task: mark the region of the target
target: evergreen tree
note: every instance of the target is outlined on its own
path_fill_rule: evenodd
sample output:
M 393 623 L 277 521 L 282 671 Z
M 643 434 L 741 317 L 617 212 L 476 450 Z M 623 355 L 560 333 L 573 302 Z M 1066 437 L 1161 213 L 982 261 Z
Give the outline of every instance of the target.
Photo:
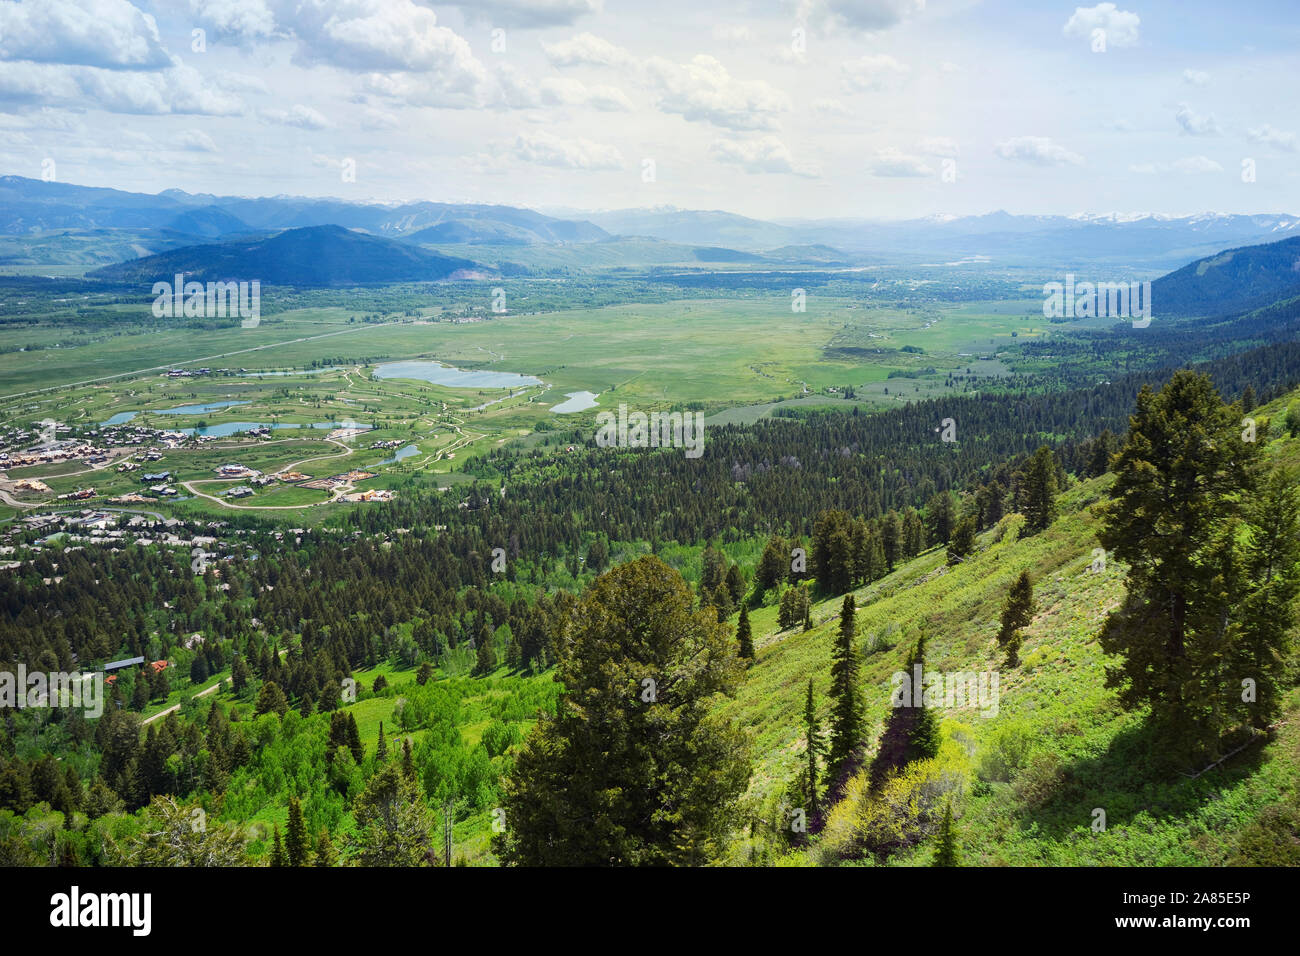
M 473 672 L 475 676 L 484 676 L 490 673 L 498 665 L 491 635 L 485 627 L 480 633 L 476 655 L 476 664 Z
M 925 532 L 924 525 L 916 509 L 909 507 L 903 514 L 903 528 L 902 551 L 904 557 L 911 558 L 921 553 L 926 548 Z
M 957 521 L 948 546 L 946 555 L 947 565 L 953 566 L 962 562 L 973 551 L 975 542 L 975 520 L 973 516 L 966 516 Z
M 1236 590 L 1241 599 L 1234 606 L 1228 633 L 1231 648 L 1229 664 L 1224 668 L 1221 684 L 1228 705 L 1224 720 L 1234 712 L 1242 723 L 1259 730 L 1266 729 L 1280 715 L 1297 616 L 1296 598 L 1300 588 L 1300 499 L 1295 471 L 1279 468 L 1270 471 L 1260 483 L 1259 492 L 1247 506 L 1246 534 L 1242 536 L 1241 574 Z M 1248 677 L 1254 680 L 1254 694 L 1245 694 L 1241 681 Z
M 779 586 L 789 574 L 791 564 L 790 549 L 784 539 L 774 536 L 767 542 L 756 569 L 755 586 L 760 594 Z
M 1140 391 L 1125 443 L 1115 460 L 1115 480 L 1099 537 L 1104 547 L 1129 566 L 1125 604 L 1108 619 L 1099 638 L 1103 650 L 1122 659 L 1108 674 L 1108 684 L 1119 688 L 1122 702 L 1129 707 L 1150 705 L 1153 718 L 1175 738 L 1185 743 L 1199 741 L 1216 752 L 1217 740 L 1231 714 L 1221 703 L 1226 679 L 1224 638 L 1236 612 L 1250 606 L 1251 587 L 1242 577 L 1238 544 L 1240 520 L 1257 487 L 1257 445 L 1241 440 L 1239 409 L 1226 406 L 1207 377 L 1182 369 L 1156 394 L 1147 386 Z
M 884 517 L 881 524 L 881 544 L 886 565 L 888 571 L 893 572 L 896 563 L 903 555 L 903 546 L 904 532 L 902 520 L 896 511 L 891 510 Z
M 430 818 L 423 793 L 412 778 L 404 773 L 399 763 L 383 763 L 357 798 L 354 810 L 357 828 L 349 837 L 349 845 L 360 865 L 371 866 L 413 867 L 425 865 L 431 852 Z
M 275 824 L 273 830 L 274 834 L 272 851 L 270 856 L 269 863 L 270 867 L 285 867 L 289 865 L 287 855 L 282 841 L 278 824 Z
M 1016 578 L 1008 592 L 1001 613 L 998 640 L 1004 647 L 1019 634 L 1020 630 L 1028 626 L 1032 621 L 1037 609 L 1033 593 L 1033 585 L 1029 574 L 1026 569 Z
M 1044 530 L 1052 524 L 1057 515 L 1055 499 L 1058 492 L 1057 470 L 1058 466 L 1053 452 L 1046 446 L 1041 446 L 1030 459 L 1022 476 L 1021 485 L 1022 500 L 1020 507 L 1026 519 L 1026 531 L 1031 534 Z
M 932 496 L 926 504 L 926 515 L 929 527 L 929 537 L 932 542 L 945 545 L 949 543 L 954 526 L 955 518 L 951 495 L 946 492 L 940 492 Z
M 378 735 L 376 758 L 378 762 L 384 762 L 387 758 L 387 748 L 382 721 L 380 721 Z
M 416 683 L 421 686 L 425 685 L 433 675 L 433 668 L 429 661 L 426 660 L 420 664 L 415 677 Z
M 817 716 L 812 679 L 808 683 L 804 717 L 806 741 L 805 755 L 806 765 L 804 787 L 809 817 L 816 817 L 819 810 L 819 774 L 818 761 L 825 751 L 825 744 Z
M 601 536 L 597 536 L 592 542 L 588 549 L 586 557 L 586 565 L 588 569 L 598 574 L 604 571 L 609 563 L 609 551 L 605 539 Z
M 281 688 L 273 681 L 267 680 L 260 688 L 256 705 L 255 713 L 259 715 L 270 713 L 275 713 L 282 718 L 288 709 L 288 702 Z
M 289 798 L 287 829 L 285 843 L 288 865 L 298 867 L 307 865 L 310 852 L 310 846 L 302 812 L 301 803 L 297 797 Z
M 938 836 L 938 840 L 932 865 L 936 867 L 955 867 L 961 865 L 960 852 L 952 816 L 951 799 L 946 805 Z
M 311 864 L 318 867 L 331 867 L 337 865 L 337 854 L 333 846 L 328 830 L 322 829 L 317 840 L 315 853 Z
M 840 627 L 832 652 L 831 683 L 831 714 L 829 764 L 833 780 L 841 777 L 854 758 L 861 741 L 862 727 L 862 704 L 859 685 L 859 660 L 853 645 L 855 634 L 855 603 L 852 594 L 845 596 L 841 606 Z
M 727 630 L 710 611 L 692 611 L 691 591 L 678 573 L 651 555 L 614 568 L 595 581 L 572 614 L 570 647 L 560 660 L 556 678 L 565 688 L 554 717 L 542 716 L 516 758 L 502 797 L 508 827 L 493 840 L 496 853 L 507 865 L 695 865 L 710 859 L 736 819 L 735 804 L 748 784 L 750 765 L 745 735 L 713 706 L 719 695 L 733 694 L 744 671 Z
M 402 761 L 403 772 L 413 779 L 416 778 L 417 772 L 414 764 L 413 755 L 410 738 L 404 736 L 402 748 L 403 752 Z
M 364 761 L 364 749 L 360 737 L 354 714 L 350 710 L 347 714 L 346 730 L 347 734 L 347 744 L 352 754 L 354 761 L 359 765 Z
M 737 633 L 739 648 L 739 657 L 752 662 L 755 658 L 755 651 L 752 639 L 751 625 L 746 606 L 742 604 L 737 626 Z

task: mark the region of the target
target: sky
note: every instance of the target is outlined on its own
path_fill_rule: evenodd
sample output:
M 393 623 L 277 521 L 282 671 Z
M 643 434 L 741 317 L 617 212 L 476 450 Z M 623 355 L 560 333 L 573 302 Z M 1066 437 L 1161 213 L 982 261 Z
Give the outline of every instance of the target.
M 548 209 L 600 210 L 662 206 L 725 210 L 762 219 L 907 218 L 1006 211 L 1023 214 L 1300 213 L 1300 3 L 1285 0 L 1076 3 L 957 0 L 359 0 L 0 0 L 0 173 L 146 192 L 172 188 L 216 194 L 333 196 L 350 200 L 488 202 Z

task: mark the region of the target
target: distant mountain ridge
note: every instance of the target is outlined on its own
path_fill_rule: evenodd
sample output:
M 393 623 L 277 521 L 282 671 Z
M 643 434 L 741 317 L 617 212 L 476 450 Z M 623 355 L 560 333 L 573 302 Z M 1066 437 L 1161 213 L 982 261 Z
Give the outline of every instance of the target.
M 0 177 L 0 237 L 14 238 L 3 257 L 6 262 L 101 261 L 129 244 L 144 251 L 175 250 L 178 245 L 330 224 L 414 245 L 504 248 L 573 243 L 592 251 L 574 258 L 597 269 L 607 258 L 592 247 L 619 237 L 673 243 L 696 251 L 690 258 L 700 263 L 747 262 L 756 254 L 791 263 L 917 265 L 980 261 L 993 268 L 1030 268 L 1057 277 L 1065 271 L 1106 268 L 1114 278 L 1152 278 L 1223 249 L 1300 235 L 1300 217 L 1287 214 L 1206 214 L 1178 217 L 1148 214 L 1015 215 L 1002 210 L 971 216 L 939 215 L 897 222 L 857 218 L 765 221 L 722 211 L 659 207 L 596 212 L 554 211 L 555 215 L 513 206 L 432 202 L 382 204 L 287 196 L 256 198 L 192 194 L 170 188 L 155 195 L 5 176 Z M 78 254 L 74 244 L 49 241 L 62 231 L 70 240 L 103 229 L 92 254 Z M 34 244 L 58 259 L 41 258 L 26 247 Z M 655 265 L 655 259 L 621 265 Z
M 1222 315 L 1256 308 L 1300 295 L 1300 235 L 1276 242 L 1228 249 L 1190 263 L 1152 282 L 1152 309 L 1159 314 L 1186 315 Z
M 332 224 L 394 238 L 408 235 L 449 222 L 466 222 L 490 234 L 495 229 L 529 241 L 597 241 L 610 235 L 592 223 L 561 220 L 529 210 L 508 206 L 422 202 L 399 204 L 378 204 L 283 196 L 256 198 L 188 194 L 174 189 L 154 195 L 44 181 L 5 175 L 0 178 L 0 235 L 22 235 L 60 229 L 131 228 L 173 229 L 184 232 L 189 224 L 200 223 L 205 230 L 194 234 L 213 238 L 255 232 Z
M 915 260 L 922 256 L 954 260 L 986 255 L 996 265 L 1033 265 L 1053 263 L 1066 268 L 1086 262 L 1108 262 L 1156 274 L 1225 247 L 1300 234 L 1300 217 L 1282 214 L 1260 215 L 1213 214 L 1179 217 L 1152 215 L 1014 215 L 1001 210 L 976 216 L 940 216 L 898 221 L 847 219 L 760 221 L 718 210 L 695 211 L 672 208 L 652 208 L 582 214 L 589 220 L 611 232 L 663 239 L 684 244 L 724 246 L 745 251 L 771 250 L 787 246 L 827 246 L 855 255 L 870 254 Z
M 285 230 L 274 235 L 191 246 L 101 268 L 88 274 L 92 278 L 145 284 L 171 280 L 178 273 L 193 281 L 259 281 L 264 284 L 303 287 L 342 287 L 420 281 L 432 281 L 470 275 L 481 267 L 471 260 L 452 257 L 389 239 L 366 235 L 333 224 Z

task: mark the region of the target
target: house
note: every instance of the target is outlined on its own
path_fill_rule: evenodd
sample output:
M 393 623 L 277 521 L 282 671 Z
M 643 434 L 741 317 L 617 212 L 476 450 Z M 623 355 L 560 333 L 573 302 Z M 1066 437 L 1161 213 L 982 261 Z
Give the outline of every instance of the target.
M 230 498 L 241 498 L 253 495 L 253 489 L 247 486 L 241 485 L 232 488 L 225 492 L 224 496 Z

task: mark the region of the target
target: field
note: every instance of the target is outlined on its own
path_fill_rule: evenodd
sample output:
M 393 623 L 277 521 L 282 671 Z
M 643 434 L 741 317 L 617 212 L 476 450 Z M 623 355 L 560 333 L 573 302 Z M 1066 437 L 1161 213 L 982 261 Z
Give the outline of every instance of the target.
M 179 500 L 159 502 L 162 509 L 210 515 L 237 509 L 286 513 L 326 503 L 331 495 L 302 488 L 268 487 L 237 503 L 220 497 L 239 481 L 215 479 L 214 468 L 233 461 L 264 472 L 295 468 L 316 478 L 355 468 L 380 471 L 381 477 L 360 488 L 384 487 L 383 474 L 411 475 L 443 487 L 478 454 L 507 442 L 527 440 L 539 426 L 593 428 L 596 412 L 626 403 L 633 408 L 704 409 L 710 424 L 751 423 L 775 410 L 860 404 L 863 410 L 946 393 L 1008 374 L 999 352 L 1018 340 L 1046 334 L 1030 300 L 907 307 L 879 304 L 856 296 L 811 294 L 799 313 L 784 292 L 529 312 L 539 293 L 525 289 L 509 300 L 512 312 L 468 321 L 445 320 L 447 305 L 416 300 L 411 308 L 384 314 L 339 305 L 273 311 L 255 328 L 161 327 L 139 308 L 113 303 L 87 307 L 98 319 L 79 345 L 55 325 L 5 327 L 0 346 L 26 343 L 29 350 L 0 353 L 0 427 L 23 427 L 49 418 L 83 432 L 111 419 L 158 429 L 216 429 L 219 439 L 169 452 L 147 470 L 174 472 Z M 372 375 L 377 365 L 398 359 L 432 359 L 464 370 L 529 374 L 544 384 L 517 389 L 452 387 Z M 139 490 L 138 473 L 117 473 L 114 463 L 94 470 L 75 462 L 16 468 L 5 477 L 45 479 L 56 496 L 93 486 L 102 498 Z M 599 407 L 559 417 L 548 410 L 578 390 L 596 393 Z M 367 427 L 365 434 L 326 441 L 327 427 L 352 420 Z M 273 426 L 269 440 L 222 434 L 246 423 Z M 216 371 L 191 378 L 168 378 L 173 367 Z M 377 442 L 399 442 L 403 457 L 389 462 L 397 448 L 371 449 Z M 159 410 L 217 405 L 187 414 L 161 414 Z M 46 499 L 24 492 L 13 499 L 29 506 Z

